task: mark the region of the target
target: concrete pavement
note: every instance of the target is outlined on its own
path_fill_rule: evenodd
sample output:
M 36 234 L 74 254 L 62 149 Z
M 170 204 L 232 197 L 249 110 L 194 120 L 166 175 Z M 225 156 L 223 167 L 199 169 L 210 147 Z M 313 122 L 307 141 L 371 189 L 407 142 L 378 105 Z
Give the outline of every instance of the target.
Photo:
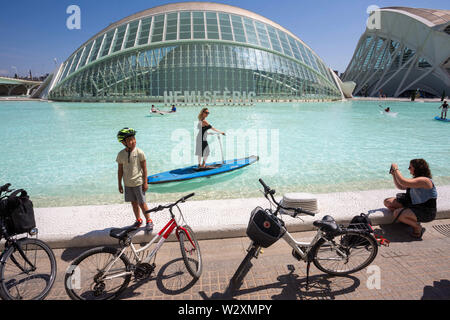
M 370 267 L 346 277 L 331 277 L 321 272 L 312 265 L 310 278 L 311 286 L 309 290 L 305 289 L 306 275 L 306 263 L 298 262 L 291 254 L 291 249 L 283 240 L 268 249 L 256 260 L 252 261 L 253 265 L 240 289 L 232 292 L 227 290 L 230 279 L 244 257 L 249 243 L 249 238 L 220 239 L 200 241 L 204 266 L 201 278 L 194 283 L 184 266 L 178 243 L 166 243 L 157 255 L 155 273 L 148 279 L 141 282 L 132 282 L 120 298 L 124 300 L 184 300 L 183 305 L 194 301 L 217 300 L 238 300 L 243 303 L 247 300 L 263 300 L 267 301 L 284 300 L 450 300 L 450 219 L 423 224 L 427 230 L 422 241 L 416 241 L 409 236 L 410 228 L 404 225 L 381 225 L 375 230 L 391 241 L 390 247 L 380 247 L 377 257 Z M 58 275 L 54 286 L 47 299 L 52 300 L 69 300 L 63 285 L 64 272 L 72 260 L 86 249 L 68 248 L 55 250 L 58 266 Z M 309 241 L 316 232 L 302 232 L 293 235 L 300 241 Z

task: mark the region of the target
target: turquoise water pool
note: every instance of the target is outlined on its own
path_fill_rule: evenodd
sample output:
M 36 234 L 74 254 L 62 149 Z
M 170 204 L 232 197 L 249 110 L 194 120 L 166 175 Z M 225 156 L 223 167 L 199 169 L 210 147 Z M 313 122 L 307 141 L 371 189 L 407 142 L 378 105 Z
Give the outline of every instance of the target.
M 191 191 L 198 193 L 196 199 L 222 199 L 260 196 L 258 179 L 262 177 L 280 194 L 293 191 L 318 193 L 393 188 L 391 177 L 388 173 L 392 161 L 398 163 L 403 173 L 408 176 L 409 159 L 424 158 L 429 162 L 437 185 L 450 185 L 450 125 L 433 120 L 439 111 L 440 103 L 382 102 L 399 115 L 393 117 L 381 113 L 380 102 L 353 101 L 326 103 L 291 103 L 259 104 L 252 107 L 236 107 L 226 106 L 210 107 L 209 123 L 228 134 L 223 140 L 225 159 L 237 158 L 258 154 L 261 158 L 260 162 L 243 170 L 221 176 L 164 186 L 151 186 L 147 201 L 169 201 Z M 198 161 L 194 156 L 196 118 L 202 106 L 178 107 L 178 113 L 164 116 L 149 116 L 149 104 L 102 104 L 23 102 L 0 102 L 0 139 L 2 143 L 0 158 L 0 183 L 10 182 L 15 188 L 25 188 L 31 193 L 35 206 L 43 207 L 123 203 L 123 199 L 117 190 L 117 172 L 116 155 L 122 148 L 115 138 L 118 130 L 124 127 L 133 127 L 138 131 L 137 144 L 147 154 L 149 175 L 194 164 Z M 222 160 L 217 137 L 209 137 L 212 152 L 211 161 Z

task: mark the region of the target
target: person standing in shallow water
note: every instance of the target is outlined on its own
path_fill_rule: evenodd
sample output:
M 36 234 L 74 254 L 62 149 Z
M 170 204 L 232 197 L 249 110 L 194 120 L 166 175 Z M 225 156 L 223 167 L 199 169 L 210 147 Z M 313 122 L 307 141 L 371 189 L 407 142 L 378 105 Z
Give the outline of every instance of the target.
M 198 126 L 199 132 L 196 139 L 196 151 L 195 153 L 198 157 L 198 168 L 206 168 L 206 161 L 210 154 L 209 146 L 207 140 L 207 133 L 210 129 L 216 132 L 225 136 L 225 133 L 221 131 L 216 129 L 211 125 L 210 125 L 206 119 L 209 115 L 209 111 L 208 108 L 203 108 L 198 116 Z
M 438 108 L 441 109 L 442 109 L 441 115 L 441 119 L 442 119 L 446 120 L 447 118 L 448 106 L 447 101 L 443 101 L 445 102 Z

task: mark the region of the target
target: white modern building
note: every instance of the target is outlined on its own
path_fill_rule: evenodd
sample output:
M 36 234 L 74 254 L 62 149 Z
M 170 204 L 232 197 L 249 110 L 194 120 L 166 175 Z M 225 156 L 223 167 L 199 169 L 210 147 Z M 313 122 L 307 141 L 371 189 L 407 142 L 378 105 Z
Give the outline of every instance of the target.
M 227 91 L 244 95 L 251 93 L 255 100 L 342 100 L 345 94 L 341 86 L 342 82 L 314 51 L 298 37 L 278 24 L 253 12 L 229 5 L 206 2 L 184 2 L 164 5 L 142 11 L 114 23 L 94 35 L 74 51 L 39 91 L 41 97 L 62 101 L 163 101 L 166 95 L 196 94 L 201 97 L 216 93 L 226 95 Z
M 421 9 L 402 7 L 387 7 L 372 12 L 367 28 L 359 41 L 353 57 L 343 77 L 343 81 L 352 81 L 357 84 L 353 95 L 377 97 L 381 95 L 390 97 L 409 96 L 416 90 L 429 97 L 441 97 L 444 93 L 450 96 L 450 10 Z

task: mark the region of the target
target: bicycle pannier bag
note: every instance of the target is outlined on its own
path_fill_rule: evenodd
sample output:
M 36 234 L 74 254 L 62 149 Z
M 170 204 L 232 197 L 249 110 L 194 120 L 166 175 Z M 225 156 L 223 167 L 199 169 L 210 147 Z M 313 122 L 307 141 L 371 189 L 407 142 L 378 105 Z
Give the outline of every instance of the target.
M 28 195 L 26 191 L 21 189 L 14 192 L 8 198 L 8 202 L 12 203 L 14 204 L 8 213 L 10 219 L 10 223 L 8 223 L 8 232 L 12 235 L 26 233 L 30 231 L 36 227 L 33 204 Z
M 264 248 L 268 248 L 276 242 L 285 234 L 285 230 L 282 225 L 280 221 L 260 207 L 258 207 L 252 212 L 247 230 L 247 236 L 256 244 Z
M 369 219 L 367 215 L 362 213 L 361 215 L 357 216 L 354 217 L 351 221 L 348 227 L 349 230 L 353 229 L 356 231 L 362 231 L 368 233 L 372 233 L 374 232 L 371 224 L 372 224 L 370 219 Z M 359 238 L 360 237 L 350 236 L 344 236 L 342 240 L 342 243 L 348 246 L 364 246 L 369 244 L 368 241 L 364 241 L 361 243 L 357 243 Z
M 409 190 L 407 193 L 398 193 L 396 196 L 396 201 L 403 205 L 403 207 L 407 207 L 411 206 L 412 203 L 410 195 L 410 194 Z

